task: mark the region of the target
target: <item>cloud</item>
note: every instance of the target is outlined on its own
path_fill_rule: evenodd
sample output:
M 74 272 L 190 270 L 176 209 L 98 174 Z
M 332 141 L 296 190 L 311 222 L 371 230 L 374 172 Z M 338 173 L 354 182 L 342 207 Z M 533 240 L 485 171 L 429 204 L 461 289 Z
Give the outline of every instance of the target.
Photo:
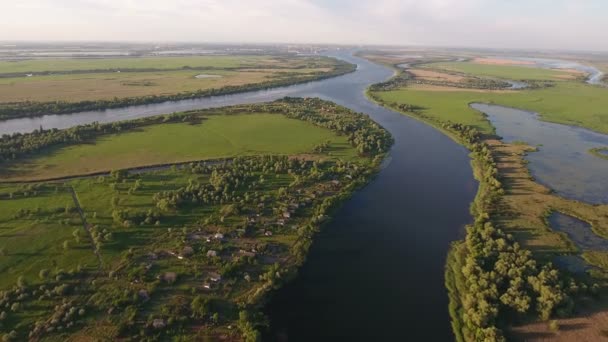
M 3 0 L 0 22 L 7 29 L 0 30 L 0 40 L 132 40 L 155 41 L 246 42 L 317 42 L 321 43 L 370 44 L 479 45 L 494 47 L 567 47 L 608 50 L 603 34 L 608 31 L 608 22 L 602 18 L 602 13 L 608 13 L 608 4 L 602 0 L 355 0 L 86 0 L 27 0 L 13 1 Z

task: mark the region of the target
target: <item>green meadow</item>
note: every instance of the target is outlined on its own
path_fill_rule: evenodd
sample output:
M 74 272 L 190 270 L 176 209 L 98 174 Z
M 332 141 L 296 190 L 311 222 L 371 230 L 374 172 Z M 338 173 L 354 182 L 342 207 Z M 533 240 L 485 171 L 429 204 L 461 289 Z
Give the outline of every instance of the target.
M 443 62 L 427 64 L 424 66 L 434 69 L 439 69 L 464 73 L 477 76 L 502 78 L 507 79 L 521 80 L 525 79 L 530 80 L 555 80 L 566 79 L 575 77 L 575 74 L 563 71 L 537 68 L 524 66 L 496 65 L 483 64 L 468 62 Z
M 475 102 L 484 102 L 513 107 L 533 111 L 539 113 L 543 120 L 563 124 L 580 126 L 604 133 L 608 133 L 608 89 L 575 82 L 563 82 L 557 82 L 554 87 L 540 89 L 503 92 L 476 92 L 464 90 L 426 90 L 413 87 L 391 91 L 374 93 L 387 103 L 409 104 L 423 107 L 422 113 L 431 117 L 442 120 L 462 123 L 473 126 L 485 132 L 492 132 L 491 124 L 484 118 L 482 114 L 470 108 L 469 104 Z
M 194 57 L 150 57 L 128 58 L 69 58 L 47 59 L 35 59 L 19 61 L 0 61 L 0 73 L 36 72 L 51 71 L 59 71 L 107 69 L 144 69 L 148 68 L 161 69 L 170 69 L 181 68 L 185 66 L 196 68 L 216 67 L 219 68 L 231 68 L 238 67 L 245 64 L 257 63 L 271 57 L 257 56 L 198 56 Z
M 330 141 L 328 152 L 336 157 L 348 159 L 356 155 L 345 136 L 339 136 L 327 129 L 299 120 L 287 118 L 278 114 L 259 113 L 244 115 L 209 115 L 199 124 L 183 123 L 163 124 L 148 126 L 138 130 L 105 136 L 86 144 L 51 149 L 26 160 L 4 166 L 5 180 L 22 180 L 45 179 L 150 165 L 261 154 L 272 154 L 291 155 L 311 152 L 316 145 Z

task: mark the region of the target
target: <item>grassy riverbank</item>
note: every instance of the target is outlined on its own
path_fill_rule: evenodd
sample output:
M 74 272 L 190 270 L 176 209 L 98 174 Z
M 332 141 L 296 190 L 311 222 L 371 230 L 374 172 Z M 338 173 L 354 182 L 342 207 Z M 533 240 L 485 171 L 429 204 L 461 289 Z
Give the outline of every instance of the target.
M 541 321 L 553 316 L 563 317 L 571 314 L 572 300 L 579 302 L 600 292 L 601 286 L 591 286 L 587 278 L 578 284 L 565 273 L 558 276 L 555 270 L 551 270 L 550 262 L 558 255 L 577 253 L 577 249 L 565 235 L 552 231 L 546 220 L 548 213 L 558 211 L 590 222 L 596 233 L 606 236 L 603 228 L 608 225 L 608 206 L 596 206 L 561 198 L 546 188 L 534 182 L 529 173 L 523 156 L 534 150 L 524 144 L 511 145 L 495 139 L 492 126 L 482 115 L 467 107 L 470 102 L 488 102 L 517 107 L 528 104 L 549 110 L 549 100 L 556 99 L 558 93 L 573 95 L 573 89 L 589 94 L 605 90 L 571 82 L 560 82 L 553 88 L 512 92 L 476 91 L 449 88 L 416 86 L 386 91 L 369 91 L 368 95 L 377 102 L 393 109 L 423 120 L 445 132 L 470 149 L 474 173 L 480 184 L 479 191 L 471 209 L 476 222 L 468 228 L 465 241 L 455 242 L 448 257 L 446 268 L 446 286 L 449 290 L 452 325 L 458 341 L 502 340 L 504 333 L 513 331 L 520 338 L 530 338 L 530 324 L 513 330 L 514 322 L 532 322 L 537 314 Z M 552 285 L 542 291 L 535 284 L 534 277 L 545 277 L 550 274 Z M 571 97 L 561 100 L 573 109 L 577 101 Z M 559 113 L 564 121 L 573 119 L 564 109 Z M 580 121 L 588 125 L 594 115 L 584 116 Z M 517 255 L 524 264 L 515 261 L 509 254 Z M 504 273 L 503 267 L 511 268 L 512 273 Z M 604 101 L 595 94 L 591 96 L 599 102 Z M 550 121 L 559 121 L 560 115 L 556 115 Z M 522 281 L 521 274 L 528 274 L 527 279 Z M 599 284 L 604 286 L 603 281 L 595 279 Z M 552 298 L 550 306 L 545 300 Z
M 55 132 L 37 132 L 21 137 L 4 137 L 3 144 L 12 146 L 9 140 L 27 141 L 39 154 L 58 140 L 73 148 L 84 148 L 79 136 L 100 139 L 99 147 L 111 151 L 112 141 L 131 134 L 140 134 L 133 142 L 160 139 L 156 132 L 168 129 L 180 138 L 203 135 L 199 130 L 217 120 L 217 132 L 223 131 L 243 145 L 260 144 L 261 133 L 243 134 L 241 120 L 251 127 L 258 119 L 266 126 L 278 125 L 284 130 L 291 127 L 284 135 L 276 131 L 281 156 L 267 156 L 263 148 L 254 156 L 240 157 L 223 164 L 190 163 L 184 166 L 136 174 L 118 170 L 107 176 L 16 185 L 0 184 L 0 205 L 7 210 L 0 212 L 0 257 L 3 277 L 0 281 L 0 301 L 3 308 L 0 330 L 9 339 L 67 340 L 84 338 L 129 339 L 238 340 L 257 341 L 264 321 L 259 311 L 268 293 L 296 275 L 298 266 L 304 261 L 315 234 L 329 220 L 334 209 L 374 175 L 392 142 L 391 136 L 368 117 L 328 102 L 316 99 L 285 99 L 271 103 L 215 109 L 212 119 L 196 111 L 105 125 L 94 125 Z M 327 135 L 345 140 L 335 155 L 331 144 L 311 145 L 305 156 L 291 154 L 307 147 L 298 140 L 307 139 L 313 143 Z M 88 225 L 84 227 L 76 205 L 81 206 Z M 15 163 L 26 156 L 15 149 Z M 101 256 L 102 264 L 98 263 L 93 250 Z M 71 196 L 71 188 L 75 191 L 77 204 Z
M 469 107 L 469 104 L 474 102 L 489 103 L 522 109 L 539 113 L 542 120 L 569 125 L 579 126 L 604 133 L 608 133 L 608 89 L 574 82 L 558 82 L 554 87 L 532 90 L 526 90 L 503 92 L 497 92 L 487 91 L 483 92 L 460 89 L 436 87 L 412 86 L 391 91 L 376 93 L 384 103 L 406 104 L 421 107 L 420 113 L 444 121 L 458 122 L 472 126 L 484 132 L 492 132 L 491 126 L 481 113 Z
M 570 72 L 524 66 L 502 65 L 483 64 L 472 62 L 443 62 L 439 63 L 424 64 L 424 68 L 454 71 L 471 75 L 516 80 L 554 80 L 573 79 L 580 75 Z

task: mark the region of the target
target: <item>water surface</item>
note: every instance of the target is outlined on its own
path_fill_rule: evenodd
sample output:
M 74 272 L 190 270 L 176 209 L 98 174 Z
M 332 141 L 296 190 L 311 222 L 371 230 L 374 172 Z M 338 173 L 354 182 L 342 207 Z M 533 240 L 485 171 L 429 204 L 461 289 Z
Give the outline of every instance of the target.
M 500 136 L 507 142 L 522 141 L 539 148 L 538 152 L 529 153 L 525 158 L 530 161 L 529 168 L 536 180 L 554 190 L 564 197 L 592 203 L 608 203 L 608 160 L 594 156 L 588 151 L 592 148 L 602 146 L 608 146 L 608 136 L 582 128 L 541 121 L 537 114 L 527 111 L 494 105 L 474 103 L 471 107 L 486 114 Z
M 608 250 L 608 240 L 605 239 L 597 235 L 593 232 L 590 224 L 571 216 L 563 214 L 559 212 L 553 212 L 549 218 L 549 223 L 551 228 L 556 231 L 565 233 L 572 242 L 579 248 L 584 251 L 587 250 L 599 250 L 604 251 Z

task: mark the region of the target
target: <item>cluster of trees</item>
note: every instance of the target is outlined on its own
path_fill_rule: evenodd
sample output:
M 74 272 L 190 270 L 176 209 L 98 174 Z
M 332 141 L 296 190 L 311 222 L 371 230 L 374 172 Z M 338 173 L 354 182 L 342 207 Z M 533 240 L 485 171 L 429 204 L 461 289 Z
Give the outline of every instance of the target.
M 507 89 L 511 87 L 510 83 L 505 81 L 490 79 L 475 77 L 467 77 L 461 82 L 441 81 L 435 80 L 417 79 L 414 81 L 418 84 L 425 84 L 437 86 L 441 86 L 461 88 L 494 90 L 501 89 Z
M 98 110 L 172 101 L 184 100 L 204 97 L 231 94 L 248 91 L 261 90 L 334 77 L 355 71 L 357 66 L 339 60 L 331 71 L 325 72 L 321 71 L 307 74 L 299 74 L 295 77 L 289 77 L 273 79 L 258 83 L 225 86 L 221 88 L 199 89 L 200 90 L 164 95 L 150 95 L 138 97 L 115 98 L 110 100 L 91 100 L 75 102 L 56 101 L 50 102 L 16 102 L 0 104 L 0 119 L 4 120 L 14 118 L 39 116 L 49 114 L 61 114 L 77 112 Z
M 19 276 L 15 285 L 11 290 L 0 291 L 0 329 L 5 330 L 11 326 L 3 326 L 3 322 L 17 318 L 13 315 L 22 315 L 21 311 L 33 305 L 37 306 L 41 302 L 51 300 L 59 300 L 61 304 L 56 305 L 52 314 L 47 318 L 39 319 L 32 325 L 28 335 L 23 331 L 19 332 L 14 330 L 2 337 L 5 341 L 33 339 L 37 338 L 44 334 L 63 331 L 72 328 L 86 313 L 84 305 L 76 306 L 73 301 L 68 300 L 67 296 L 71 294 L 80 294 L 78 288 L 71 285 L 69 281 L 85 275 L 84 271 L 79 265 L 76 269 L 72 269 L 67 272 L 62 269 L 57 269 L 52 274 L 46 269 L 40 270 L 39 277 L 43 284 L 37 285 L 30 284 L 23 276 Z M 19 330 L 19 326 L 11 325 Z
M 488 145 L 481 140 L 481 134 L 473 128 L 465 125 L 446 123 L 443 127 L 457 134 L 472 152 L 481 189 L 472 208 L 473 213 L 476 217 L 475 223 L 467 228 L 465 243 L 455 246 L 453 253 L 460 255 L 451 257 L 448 263 L 448 279 L 446 283 L 451 293 L 450 312 L 454 320 L 453 325 L 457 339 L 467 341 L 505 341 L 499 326 L 509 318 L 536 315 L 545 321 L 555 314 L 562 316 L 569 314 L 573 307 L 572 297 L 582 292 L 597 290 L 562 277 L 551 264 L 539 265 L 533 258 L 531 252 L 521 247 L 510 235 L 495 227 L 491 220 L 492 215 L 498 210 L 499 201 L 504 193 L 494 158 Z
M 369 87 L 369 91 L 373 92 L 384 91 L 388 91 L 398 89 L 407 86 L 408 82 L 412 80 L 412 78 L 410 74 L 404 71 L 401 71 L 395 76 L 388 80 L 384 82 L 374 84 Z
M 356 113 L 346 108 L 327 101 L 316 98 L 286 98 L 276 101 L 270 104 L 270 110 L 282 110 L 287 117 L 293 118 L 309 122 L 315 125 L 329 129 L 340 134 L 347 135 L 352 146 L 356 148 L 361 154 L 374 155 L 382 154 L 388 151 L 393 142 L 392 136 L 387 131 L 366 115 L 360 113 Z
M 134 224 L 138 225 L 149 224 L 155 224 L 161 220 L 162 216 L 159 212 L 151 209 L 143 210 L 114 209 L 112 212 L 112 217 L 114 222 L 125 227 L 129 227 Z
M 265 182 L 264 176 L 268 177 L 289 172 L 295 175 L 302 175 L 306 170 L 311 168 L 312 163 L 296 159 L 291 159 L 285 156 L 261 156 L 250 158 L 236 158 L 230 163 L 207 165 L 203 163 L 190 163 L 190 169 L 193 173 L 210 174 L 209 183 L 202 184 L 191 180 L 186 187 L 175 190 L 156 193 L 153 197 L 154 202 L 157 208 L 163 211 L 176 209 L 185 204 L 196 204 L 253 203 L 257 203 L 264 198 L 258 193 L 250 192 L 243 194 L 237 190 L 250 190 Z

